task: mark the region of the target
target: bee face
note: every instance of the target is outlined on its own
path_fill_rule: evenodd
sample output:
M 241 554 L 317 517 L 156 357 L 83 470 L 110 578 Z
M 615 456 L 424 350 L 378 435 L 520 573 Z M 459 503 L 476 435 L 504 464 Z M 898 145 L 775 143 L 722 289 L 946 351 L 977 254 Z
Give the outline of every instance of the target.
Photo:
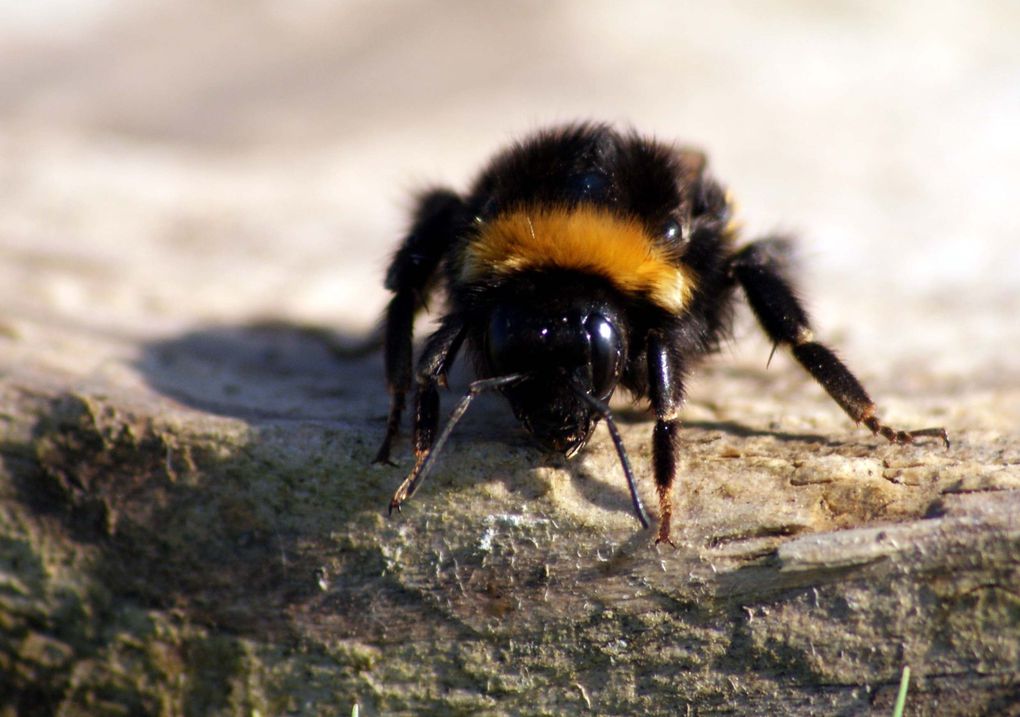
M 497 304 L 489 316 L 484 334 L 482 351 L 485 373 L 492 376 L 519 374 L 525 377 L 519 382 L 502 388 L 517 418 L 542 448 L 571 456 L 584 446 L 599 421 L 585 395 L 606 402 L 611 397 L 623 373 L 626 350 L 625 322 L 621 313 L 608 302 L 592 303 L 581 295 L 572 301 L 519 301 Z

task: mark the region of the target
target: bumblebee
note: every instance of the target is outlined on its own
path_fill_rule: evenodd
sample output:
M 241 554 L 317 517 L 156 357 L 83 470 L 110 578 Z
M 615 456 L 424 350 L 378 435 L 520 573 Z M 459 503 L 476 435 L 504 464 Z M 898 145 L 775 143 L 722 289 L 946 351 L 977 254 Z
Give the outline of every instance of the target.
M 374 460 L 387 463 L 414 376 L 414 466 L 392 498 L 389 511 L 400 508 L 427 475 L 450 432 L 478 393 L 495 389 L 505 396 L 518 420 L 542 448 L 571 457 L 585 445 L 599 421 L 605 420 L 619 457 L 637 519 L 646 528 L 650 525 L 608 403 L 619 385 L 650 403 L 656 419 L 651 439 L 659 515 L 657 542 L 670 542 L 672 500 L 687 375 L 728 335 L 738 286 L 774 346 L 783 345 L 853 420 L 894 443 L 904 444 L 926 435 L 949 442 L 943 427 L 902 432 L 882 423 L 866 390 L 833 351 L 814 339 L 809 318 L 793 288 L 787 267 L 788 241 L 772 236 L 739 247 L 731 200 L 708 170 L 705 155 L 698 150 L 674 146 L 605 125 L 583 123 L 542 131 L 497 154 L 464 195 L 441 187 L 420 196 L 410 231 L 392 259 L 384 285 L 393 294 L 385 313 L 385 369 L 391 400 L 385 437 Z M 472 356 L 477 377 L 438 436 L 440 386 L 464 346 Z M 414 317 L 441 287 L 449 307 L 411 371 Z

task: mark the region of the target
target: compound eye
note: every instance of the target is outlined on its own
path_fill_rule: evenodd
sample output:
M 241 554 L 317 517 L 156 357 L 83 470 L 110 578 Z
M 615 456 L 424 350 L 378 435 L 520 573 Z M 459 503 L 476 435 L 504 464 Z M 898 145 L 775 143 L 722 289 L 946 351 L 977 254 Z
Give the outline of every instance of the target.
M 672 245 L 682 245 L 686 239 L 684 235 L 683 228 L 680 222 L 675 218 L 671 217 L 663 223 L 661 230 L 661 235 L 665 241 Z
M 619 334 L 614 326 L 605 316 L 596 313 L 589 316 L 585 323 L 590 345 L 593 395 L 603 400 L 608 399 L 619 380 L 622 369 L 622 344 Z
M 536 358 L 548 349 L 549 329 L 542 321 L 538 320 L 528 312 L 512 305 L 505 305 L 496 306 L 490 317 L 485 340 L 485 351 L 489 366 L 495 377 L 518 372 L 526 372 L 535 368 Z

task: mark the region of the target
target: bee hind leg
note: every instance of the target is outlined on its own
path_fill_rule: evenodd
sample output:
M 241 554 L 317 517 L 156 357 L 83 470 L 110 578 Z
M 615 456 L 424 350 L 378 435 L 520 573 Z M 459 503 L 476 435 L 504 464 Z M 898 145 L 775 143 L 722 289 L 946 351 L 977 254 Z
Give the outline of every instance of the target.
M 752 243 L 735 254 L 730 263 L 731 275 L 741 286 L 755 315 L 766 333 L 775 344 L 787 346 L 795 358 L 826 391 L 851 419 L 893 443 L 907 444 L 921 437 L 939 438 L 948 449 L 950 445 L 945 428 L 928 428 L 905 431 L 891 428 L 878 420 L 876 406 L 861 383 L 829 347 L 814 340 L 809 318 L 787 275 L 788 242 L 780 238 L 771 238 Z

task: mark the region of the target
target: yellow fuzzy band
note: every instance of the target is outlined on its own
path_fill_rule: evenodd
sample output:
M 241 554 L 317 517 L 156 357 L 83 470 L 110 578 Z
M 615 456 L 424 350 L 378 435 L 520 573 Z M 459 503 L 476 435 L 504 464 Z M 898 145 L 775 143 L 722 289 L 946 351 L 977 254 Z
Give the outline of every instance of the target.
M 555 268 L 575 270 L 604 277 L 625 294 L 640 294 L 670 312 L 679 312 L 687 305 L 695 288 L 693 279 L 667 247 L 655 241 L 638 221 L 626 219 L 600 208 L 583 205 L 567 209 L 518 210 L 505 214 L 482 226 L 466 250 L 461 276 L 464 281 L 470 282 L 489 277 L 506 276 L 526 270 Z

